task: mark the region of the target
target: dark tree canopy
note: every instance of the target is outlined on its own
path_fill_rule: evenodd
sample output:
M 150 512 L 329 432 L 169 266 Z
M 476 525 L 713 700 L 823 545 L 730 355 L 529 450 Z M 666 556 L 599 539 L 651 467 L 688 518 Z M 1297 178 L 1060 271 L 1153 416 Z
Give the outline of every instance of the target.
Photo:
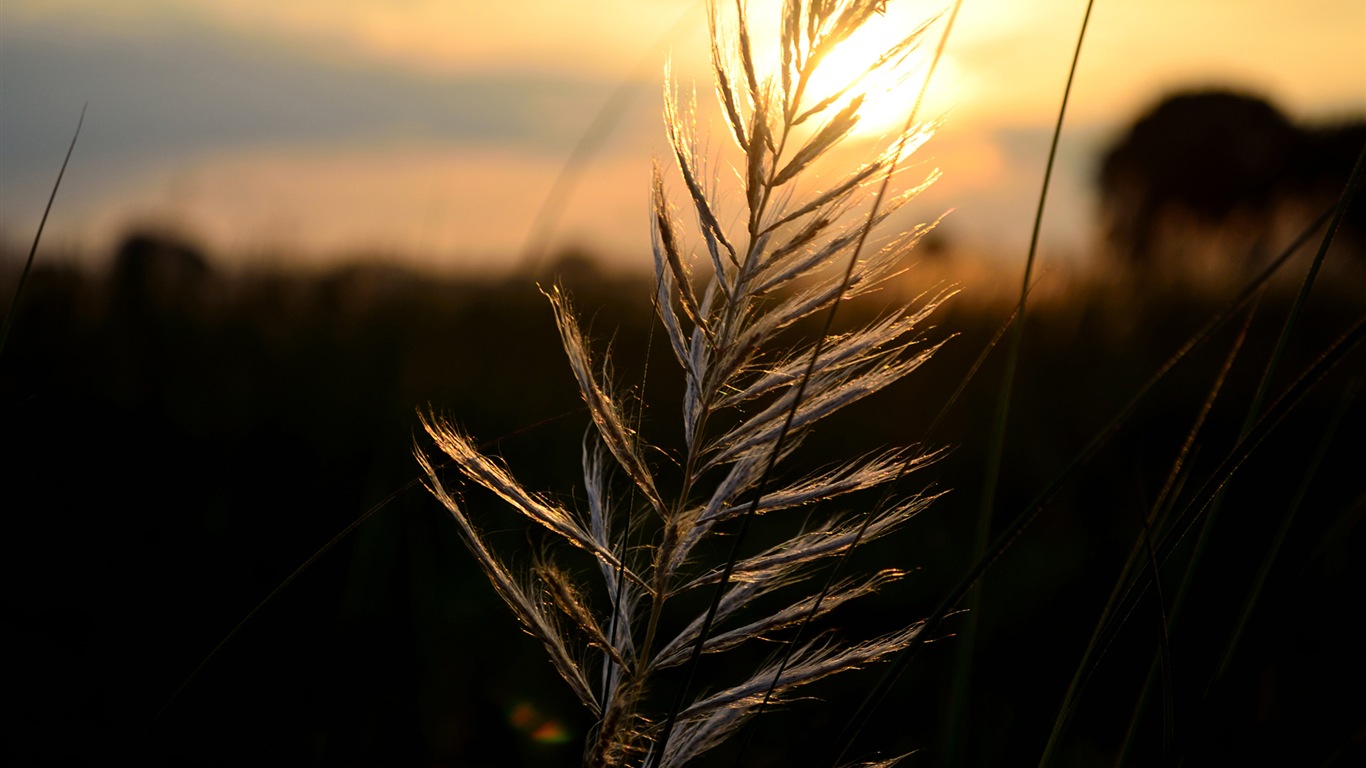
M 1125 134 L 1101 156 L 1098 178 L 1104 233 L 1110 252 L 1132 264 L 1149 264 L 1166 260 L 1174 229 L 1179 236 L 1237 228 L 1242 241 L 1258 243 L 1272 232 L 1277 216 L 1297 204 L 1304 210 L 1320 211 L 1333 203 L 1344 189 L 1356 156 L 1366 144 L 1366 122 L 1359 121 L 1330 127 L 1300 127 L 1264 98 L 1230 91 L 1210 90 L 1172 94 L 1139 117 Z M 1348 220 L 1348 238 L 1364 232 L 1365 198 L 1354 205 Z

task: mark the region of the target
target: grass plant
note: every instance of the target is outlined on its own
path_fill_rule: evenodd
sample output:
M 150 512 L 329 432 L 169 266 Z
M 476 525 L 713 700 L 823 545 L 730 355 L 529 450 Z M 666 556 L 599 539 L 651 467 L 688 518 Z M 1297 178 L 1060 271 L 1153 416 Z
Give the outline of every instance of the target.
M 666 74 L 665 127 L 695 226 L 696 256 L 657 164 L 651 188 L 657 316 L 685 383 L 683 423 L 677 448 L 646 445 L 631 405 L 614 390 L 611 367 L 597 365 L 565 291 L 547 291 L 568 360 L 593 421 L 583 449 L 585 510 L 529 490 L 450 421 L 425 415 L 425 430 L 470 484 L 481 486 L 568 546 L 536 554 L 528 575 L 514 572 L 430 458 L 418 451 L 434 492 L 452 515 L 489 580 L 528 632 L 543 643 L 555 668 L 597 720 L 584 752 L 585 766 L 683 766 L 724 741 L 760 709 L 821 678 L 861 667 L 906 647 L 919 630 L 917 621 L 872 639 L 814 637 L 739 681 L 696 695 L 690 686 L 702 656 L 768 638 L 871 593 L 903 574 L 895 568 L 814 588 L 818 565 L 900 528 L 932 500 L 915 494 L 854 519 L 834 506 L 843 496 L 890 484 L 936 455 L 919 449 L 880 449 L 793 477 L 779 469 L 820 421 L 909 375 L 934 352 L 915 334 L 945 295 L 890 312 L 865 327 L 837 334 L 830 330 L 839 303 L 868 294 L 897 274 L 910 250 L 931 225 L 922 225 L 864 253 L 870 232 L 933 179 L 896 195 L 871 197 L 865 190 L 900 173 L 905 156 L 930 135 L 927 128 L 909 124 L 888 150 L 804 199 L 796 191 L 809 170 L 855 128 L 865 96 L 856 79 L 827 94 L 811 90 L 824 57 L 882 11 L 881 1 L 785 3 L 777 37 L 781 59 L 768 70 L 757 60 L 744 4 L 709 3 L 712 61 L 716 92 L 738 155 L 740 225 L 726 227 L 720 182 L 699 146 L 694 113 Z M 805 520 L 759 551 L 745 545 L 755 517 L 805 516 Z M 896 76 L 925 34 L 922 26 L 879 55 L 868 74 Z M 577 550 L 596 561 L 598 586 L 587 592 L 564 556 Z M 668 709 L 659 705 L 660 675 L 677 666 L 685 670 Z M 821 312 L 826 324 L 813 341 L 791 329 Z M 733 538 L 724 557 L 712 542 L 726 533 Z M 583 659 L 582 648 L 594 649 L 596 668 Z M 775 609 L 765 598 L 785 595 Z

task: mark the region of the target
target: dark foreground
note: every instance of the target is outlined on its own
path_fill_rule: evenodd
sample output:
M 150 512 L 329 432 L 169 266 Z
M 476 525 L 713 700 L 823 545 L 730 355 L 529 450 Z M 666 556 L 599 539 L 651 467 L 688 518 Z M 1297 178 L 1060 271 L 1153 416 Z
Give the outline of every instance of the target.
M 586 418 L 560 351 L 549 308 L 529 280 L 446 284 L 394 271 L 358 269 L 322 277 L 222 277 L 196 270 L 106 280 L 50 269 L 33 277 L 0 369 L 3 637 L 4 751 L 8 765 L 93 764 L 124 756 L 141 765 L 253 765 L 574 766 L 589 720 L 486 584 L 441 509 L 417 482 L 413 440 L 426 447 L 414 412 L 429 405 L 491 442 L 530 487 L 573 493 Z M 1318 765 L 1363 749 L 1366 632 L 1360 629 L 1366 501 L 1366 398 L 1343 399 L 1366 365 L 1360 349 L 1317 386 L 1235 474 L 1185 609 L 1169 630 L 1172 746 L 1196 759 Z M 987 576 L 966 724 L 968 765 L 1034 765 L 1113 583 L 1232 344 L 1237 320 L 1155 391 L 1113 441 L 1069 482 Z M 1103 287 L 1078 281 L 1033 306 L 1014 395 L 995 524 L 999 531 L 1046 487 L 1152 373 L 1234 293 Z M 853 636 L 925 615 L 971 566 L 972 529 L 1004 354 L 998 349 L 926 442 L 953 450 L 913 484 L 951 491 L 900 537 L 861 555 L 912 572 L 875 610 L 840 618 Z M 811 461 L 918 440 L 1008 313 L 1003 305 L 974 299 L 971 286 L 938 314 L 930 340 L 958 334 L 923 370 L 820 431 Z M 581 271 L 566 278 L 602 352 L 610 344 L 623 390 L 638 382 L 648 358 L 646 432 L 667 445 L 677 414 L 678 373 L 659 334 L 650 334 L 648 284 Z M 1150 590 L 1096 665 L 1065 738 L 1061 765 L 1109 764 L 1123 736 L 1165 623 Z M 860 749 L 912 755 L 907 765 L 942 765 L 957 637 L 928 645 L 864 729 Z M 1286 291 L 1265 298 L 1180 481 L 1183 500 L 1193 497 L 1230 450 L 1291 299 Z M 810 765 L 882 671 L 830 683 L 756 729 L 751 765 Z M 1273 397 L 1364 312 L 1366 301 L 1324 285 L 1295 333 Z M 1298 510 L 1230 669 L 1204 693 L 1261 563 L 1289 509 Z M 1165 747 L 1160 684 L 1136 728 L 1135 764 L 1152 764 Z M 382 506 L 263 606 L 175 695 L 220 641 L 318 549 L 377 504 Z M 1180 582 L 1184 543 L 1159 583 L 1168 609 Z M 490 529 L 513 521 L 488 504 L 477 512 Z

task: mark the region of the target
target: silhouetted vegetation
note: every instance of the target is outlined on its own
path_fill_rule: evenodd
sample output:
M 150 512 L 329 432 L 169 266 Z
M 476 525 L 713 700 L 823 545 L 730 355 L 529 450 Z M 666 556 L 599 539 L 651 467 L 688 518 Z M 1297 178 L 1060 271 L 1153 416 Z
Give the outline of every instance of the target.
M 0 373 L 5 529 L 6 751 L 20 764 L 129 757 L 140 765 L 237 765 L 270 760 L 344 765 L 574 765 L 586 723 L 534 640 L 519 633 L 463 546 L 445 512 L 414 481 L 415 408 L 429 403 L 491 441 L 532 489 L 574 488 L 586 420 L 545 299 L 526 280 L 449 282 L 378 267 L 354 267 L 315 277 L 215 273 L 190 245 L 143 239 L 126 242 L 108 277 L 40 264 L 30 281 Z M 1365 634 L 1358 625 L 1365 501 L 1359 446 L 1366 419 L 1360 396 L 1349 402 L 1229 674 L 1202 704 L 1203 675 L 1274 529 L 1362 361 L 1359 353 L 1322 383 L 1232 480 L 1224 528 L 1204 564 L 1176 659 L 1176 712 L 1189 755 L 1313 765 L 1362 738 Z M 1232 328 L 1155 392 L 1135 418 L 989 573 L 973 699 L 977 764 L 1035 762 L 1088 632 L 1233 336 Z M 1031 309 L 997 508 L 1018 511 L 1222 302 L 1207 291 L 1141 290 L 1096 280 L 1055 287 Z M 994 357 L 927 443 L 953 449 L 929 474 L 948 493 L 905 536 L 869 545 L 868 558 L 920 569 L 874 606 L 840 614 L 842 623 L 876 632 L 924 614 L 969 565 L 973 495 L 956 491 L 978 482 L 1000 361 Z M 936 313 L 937 336 L 959 333 L 924 369 L 811 435 L 818 448 L 917 441 L 1009 312 L 968 292 Z M 579 267 L 569 286 L 599 347 L 609 341 L 623 390 L 649 373 L 645 431 L 673 428 L 680 397 L 655 373 L 675 364 L 648 315 L 650 285 Z M 1143 601 L 1092 679 L 1063 762 L 1090 765 L 1114 750 L 1150 657 L 1155 607 Z M 933 644 L 875 717 L 887 749 L 926 750 L 913 764 L 933 765 L 951 642 Z M 1289 299 L 1276 292 L 1265 297 L 1189 468 L 1200 479 L 1231 445 Z M 758 727 L 751 765 L 796 765 L 844 713 L 803 707 Z M 1286 382 L 1361 313 L 1361 293 L 1330 285 L 1316 293 L 1284 365 Z M 179 684 L 250 609 L 338 531 L 395 492 L 399 495 L 316 563 L 241 630 L 145 733 Z M 1148 720 L 1140 756 L 1155 752 L 1158 724 Z M 568 745 L 545 737 L 547 720 L 574 734 Z M 911 281 L 890 291 L 921 292 Z
M 1332 124 L 1300 126 L 1262 97 L 1225 90 L 1203 90 L 1171 94 L 1142 115 L 1103 156 L 1097 181 L 1101 199 L 1106 240 L 1113 254 L 1138 268 L 1136 274 L 1228 268 L 1235 271 L 1261 267 L 1276 253 L 1288 233 L 1296 232 L 1332 206 L 1345 189 L 1353 164 L 1366 142 L 1366 121 L 1358 119 Z M 1339 249 L 1355 261 L 1351 274 L 1366 280 L 1366 196 L 1357 195 L 1337 240 Z

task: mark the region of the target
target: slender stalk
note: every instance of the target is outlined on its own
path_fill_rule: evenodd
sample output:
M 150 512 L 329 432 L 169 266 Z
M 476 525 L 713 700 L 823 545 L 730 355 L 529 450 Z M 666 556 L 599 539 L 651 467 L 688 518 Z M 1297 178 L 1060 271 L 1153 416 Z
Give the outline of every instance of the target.
M 1062 735 L 1071 718 L 1082 690 L 1100 660 L 1092 661 L 1099 651 L 1104 651 L 1100 643 L 1102 631 L 1118 607 L 1120 597 L 1142 555 L 1147 554 L 1148 563 L 1155 580 L 1159 577 L 1152 545 L 1152 531 L 1160 525 L 1160 514 L 1164 509 L 1209 414 L 1243 345 L 1255 313 L 1250 311 L 1211 387 L 1206 399 L 1176 456 L 1167 478 L 1147 517 L 1141 523 L 1140 534 L 1117 578 L 1063 699 L 1051 733 L 1039 761 L 1039 768 L 1049 765 L 1056 752 Z M 1166 617 L 1164 611 L 1161 631 L 1163 647 L 1167 644 Z M 1165 610 L 1159 597 L 1159 610 Z
M 878 706 L 927 638 L 931 638 L 951 612 L 955 610 L 973 584 L 990 568 L 1047 506 L 1060 489 L 1081 471 L 1129 420 L 1148 396 L 1181 362 L 1203 346 L 1260 291 L 1275 274 L 1323 225 L 1332 213 L 1331 208 L 1309 225 L 1276 258 L 1173 354 L 1135 393 L 1116 414 L 1045 488 L 1029 504 L 1025 506 L 996 538 L 985 557 L 977 561 L 925 619 L 921 633 L 904 649 L 897 653 L 877 684 L 864 698 L 834 743 L 840 750 L 832 764 L 842 760 L 867 719 Z
M 1279 334 L 1272 354 L 1263 372 L 1239 433 L 1239 439 L 1246 438 L 1261 415 L 1263 403 L 1268 396 L 1294 328 L 1303 310 L 1318 273 L 1360 181 L 1366 159 L 1366 145 L 1359 154 L 1348 182 L 1331 213 L 1326 231 L 1320 240 L 1317 250 Z M 1221 483 L 1219 492 L 1211 499 L 1171 606 L 1168 619 L 1175 624 L 1182 614 L 1203 555 L 1211 539 L 1224 500 L 1225 484 Z M 1147 701 L 1149 688 L 1155 678 L 1155 669 L 1151 669 L 1138 699 L 1140 705 Z M 1136 709 L 1131 719 L 1135 720 L 1141 715 Z M 1316 230 L 1321 224 L 1321 220 L 1312 228 Z
M 700 1 L 696 1 L 654 42 L 626 76 L 620 80 L 605 102 L 598 108 L 588 126 L 579 137 L 566 160 L 560 167 L 550 189 L 542 200 L 530 224 L 521 251 L 522 255 L 519 271 L 528 275 L 536 273 L 546 255 L 546 250 L 556 226 L 576 186 L 617 123 L 643 91 L 639 79 L 655 63 L 655 53 L 664 43 L 677 35 Z
M 407 492 L 423 485 L 423 476 L 414 478 L 369 508 L 336 534 L 299 565 L 264 597 L 225 634 L 182 681 L 146 724 L 137 738 L 137 742 L 144 742 L 165 715 L 203 671 L 245 628 L 268 604 L 272 602 L 306 571 L 358 528 Z
M 1264 370 L 1240 430 L 1240 437 L 1246 436 L 1259 416 L 1281 363 L 1289 342 L 1331 243 L 1349 207 L 1355 191 L 1360 182 L 1363 166 L 1366 162 L 1366 146 L 1362 146 L 1347 185 L 1335 208 L 1332 218 L 1307 271 L 1281 329 L 1271 356 Z M 1203 523 L 1173 607 L 1173 615 L 1179 612 L 1212 534 L 1222 506 L 1222 493 L 1214 502 Z
M 1366 380 L 1359 376 L 1347 386 L 1336 410 L 1327 423 L 1314 453 L 1306 467 L 1296 492 L 1282 518 L 1272 542 L 1259 568 L 1220 660 L 1204 692 L 1206 698 L 1228 669 L 1261 595 L 1284 542 L 1322 462 L 1347 411 L 1361 391 Z
M 87 106 L 83 105 L 77 125 L 52 188 L 23 269 L 16 287 L 13 300 L 6 314 L 3 326 L 0 330 L 0 358 L 3 358 L 3 354 L 14 320 L 17 315 L 19 302 L 38 249 L 45 226 L 81 130 Z
M 1027 307 L 1027 297 L 1031 286 L 1044 212 L 1065 116 L 1094 2 L 1088 0 L 1073 54 L 1049 149 L 1020 290 L 1018 317 L 1008 342 L 1004 376 L 997 399 L 976 523 L 972 559 L 979 562 L 987 555 L 1006 432 L 1015 374 L 1018 367 Z M 982 588 L 979 583 L 967 596 L 967 612 L 959 639 L 947 723 L 943 731 L 946 739 L 945 765 L 960 765 L 967 757 L 961 753 L 969 729 L 969 707 L 973 657 L 982 599 Z
M 1218 500 L 1242 464 L 1280 422 L 1295 409 L 1305 396 L 1366 339 L 1366 316 L 1363 316 L 1316 360 L 1254 424 L 1248 432 L 1230 451 L 1193 498 L 1187 503 L 1160 542 L 1156 553 L 1159 564 L 1164 564 L 1171 558 L 1176 547 L 1190 531 L 1197 519 L 1203 517 Z M 1140 693 L 1120 755 L 1120 765 L 1126 758 L 1143 704 L 1147 699 L 1155 670 L 1150 668 L 1148 680 Z M 1123 605 L 1130 608 L 1143 597 L 1147 584 L 1143 581 L 1130 585 L 1123 599 Z M 1169 621 L 1173 619 L 1174 609 L 1169 614 Z

